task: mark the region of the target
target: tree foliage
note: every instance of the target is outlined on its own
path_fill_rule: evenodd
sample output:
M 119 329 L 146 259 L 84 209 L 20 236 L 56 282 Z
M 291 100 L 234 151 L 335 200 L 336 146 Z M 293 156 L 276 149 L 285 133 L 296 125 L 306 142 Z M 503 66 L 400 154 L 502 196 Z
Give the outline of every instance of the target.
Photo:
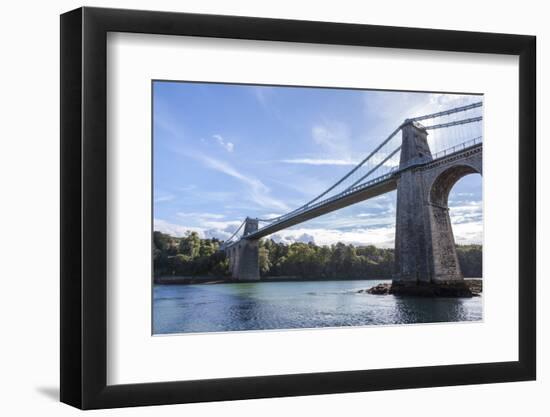
M 260 240 L 259 251 L 259 260 L 260 274 L 264 277 L 289 277 L 307 279 L 346 279 L 391 278 L 394 270 L 394 249 L 378 248 L 372 245 L 356 246 L 339 242 L 329 246 L 320 246 L 313 243 L 296 242 L 291 244 L 278 243 L 271 239 Z M 215 238 L 203 239 L 195 232 L 189 232 L 183 237 L 178 238 L 156 231 L 153 237 L 153 255 L 155 276 L 204 276 L 229 277 L 229 263 L 223 252 L 219 251 L 221 242 Z M 457 246 L 457 252 L 463 274 L 467 277 L 482 277 L 482 249 L 481 245 Z
M 465 277 L 482 277 L 482 245 L 457 245 L 457 253 L 460 266 L 462 272 Z
M 353 245 L 347 245 L 340 242 L 330 246 L 320 246 L 313 243 L 304 243 L 298 242 L 288 245 L 281 243 L 277 243 L 272 240 L 267 240 L 260 243 L 260 250 L 266 250 L 269 255 L 270 266 L 269 270 L 261 270 L 261 274 L 265 276 L 288 276 L 301 278 L 334 279 L 367 278 L 382 278 L 391 276 L 393 269 L 393 250 L 377 248 L 373 246 L 357 247 Z
M 178 238 L 156 231 L 155 230 L 153 238 L 153 252 L 154 272 L 156 277 L 161 276 L 194 276 L 207 275 L 224 276 L 228 275 L 229 269 L 229 264 L 223 253 L 219 251 L 220 240 L 214 238 L 210 239 L 201 239 L 196 232 L 188 232 L 185 237 Z

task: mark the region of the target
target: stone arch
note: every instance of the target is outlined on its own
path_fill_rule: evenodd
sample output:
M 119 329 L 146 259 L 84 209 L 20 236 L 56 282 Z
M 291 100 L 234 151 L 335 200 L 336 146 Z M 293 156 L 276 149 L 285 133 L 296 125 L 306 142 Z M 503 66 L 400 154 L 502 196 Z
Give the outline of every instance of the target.
M 462 178 L 468 175 L 477 173 L 481 174 L 481 169 L 473 164 L 457 164 L 449 167 L 438 173 L 432 182 L 428 192 L 429 216 L 429 220 L 431 239 L 432 243 L 431 247 L 432 251 L 431 255 L 433 260 L 433 280 L 436 282 L 446 282 L 463 279 L 456 251 L 454 236 L 449 213 L 448 200 L 449 195 L 454 185 Z
M 469 174 L 482 173 L 475 167 L 468 164 L 461 164 L 459 165 L 455 165 L 448 168 L 439 174 L 432 183 L 430 190 L 429 200 L 431 204 L 446 207 L 448 206 L 448 197 L 453 186 L 462 178 Z

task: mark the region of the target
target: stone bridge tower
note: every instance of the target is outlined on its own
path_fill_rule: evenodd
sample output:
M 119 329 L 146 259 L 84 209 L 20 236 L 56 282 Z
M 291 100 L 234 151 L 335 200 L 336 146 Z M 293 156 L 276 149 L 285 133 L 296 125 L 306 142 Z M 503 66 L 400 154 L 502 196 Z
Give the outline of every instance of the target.
M 448 196 L 454 184 L 465 175 L 473 173 L 482 173 L 481 147 L 472 149 L 471 153 L 454 158 L 452 154 L 431 164 L 432 156 L 427 140 L 428 132 L 417 122 L 404 123 L 402 130 L 402 143 L 400 165 L 401 172 L 397 186 L 397 207 L 395 253 L 395 266 L 396 272 L 392 284 L 392 293 L 398 294 L 441 295 L 469 295 L 470 293 L 464 282 L 458 261 L 449 213 Z
M 255 239 L 246 239 L 247 235 L 258 230 L 258 219 L 246 218 L 244 227 L 243 238 L 226 249 L 226 255 L 229 259 L 229 264 L 232 278 L 241 281 L 257 281 L 260 279 L 259 264 L 259 240 Z

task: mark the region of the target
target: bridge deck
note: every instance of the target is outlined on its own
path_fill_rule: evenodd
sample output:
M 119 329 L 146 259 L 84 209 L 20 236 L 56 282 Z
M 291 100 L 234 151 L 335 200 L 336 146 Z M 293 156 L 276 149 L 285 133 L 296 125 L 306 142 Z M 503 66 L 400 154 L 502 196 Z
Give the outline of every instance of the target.
M 304 211 L 297 213 L 293 216 L 275 223 L 270 224 L 262 228 L 257 231 L 246 236 L 247 239 L 256 239 L 261 238 L 278 231 L 334 211 L 354 204 L 386 193 L 397 189 L 397 177 L 394 175 L 388 175 L 387 177 L 376 183 L 365 188 L 355 191 L 351 191 L 337 198 L 310 208 Z

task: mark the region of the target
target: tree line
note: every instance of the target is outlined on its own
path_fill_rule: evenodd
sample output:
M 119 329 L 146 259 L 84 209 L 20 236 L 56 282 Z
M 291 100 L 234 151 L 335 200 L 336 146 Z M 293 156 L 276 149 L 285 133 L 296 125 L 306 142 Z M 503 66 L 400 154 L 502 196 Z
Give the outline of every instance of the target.
M 288 277 L 308 279 L 326 279 L 391 278 L 394 268 L 394 249 L 378 248 L 372 245 L 358 246 L 339 242 L 329 246 L 298 242 L 287 244 L 268 239 L 262 239 L 259 244 L 259 254 L 260 274 L 264 277 Z M 223 242 L 215 238 L 200 238 L 196 232 L 189 232 L 183 237 L 174 237 L 155 230 L 153 238 L 153 260 L 155 277 L 166 276 L 203 276 L 230 277 L 229 261 L 219 249 Z M 482 277 L 482 245 L 457 245 L 457 252 L 462 271 L 465 277 Z

